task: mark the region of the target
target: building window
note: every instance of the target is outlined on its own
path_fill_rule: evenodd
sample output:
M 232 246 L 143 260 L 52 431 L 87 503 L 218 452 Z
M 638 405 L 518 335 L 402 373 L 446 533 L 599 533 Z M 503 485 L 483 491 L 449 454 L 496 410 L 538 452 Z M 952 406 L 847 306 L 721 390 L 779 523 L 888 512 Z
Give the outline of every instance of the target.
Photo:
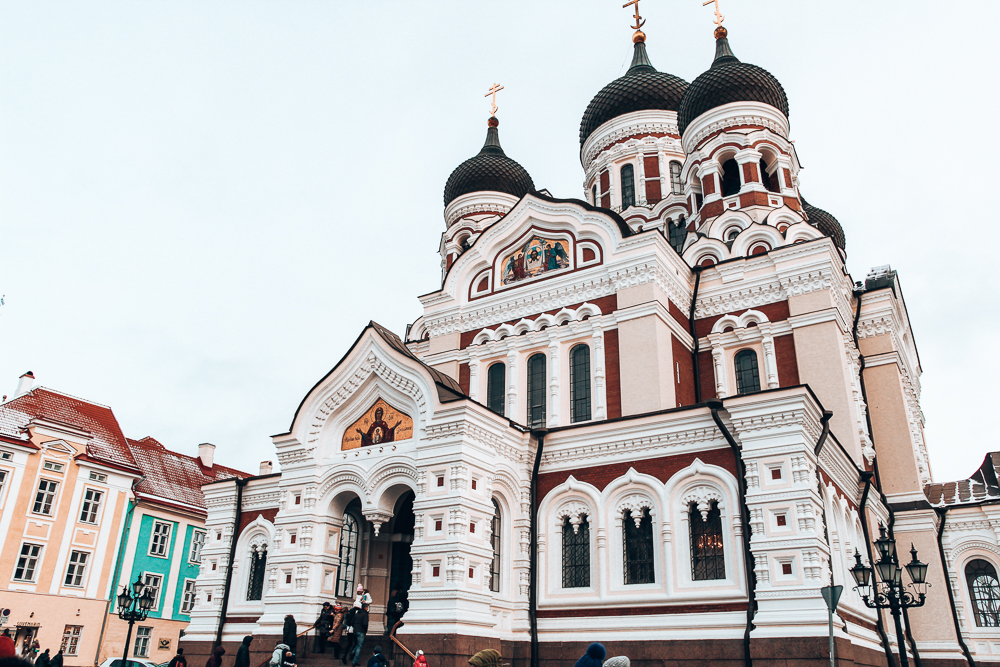
M 166 556 L 170 540 L 171 528 L 170 524 L 157 521 L 154 521 L 152 533 L 149 548 L 149 555 L 162 557 Z
M 597 195 L 597 189 L 596 185 L 592 187 L 591 191 L 592 199 L 592 203 L 594 206 L 598 206 Z
M 625 510 L 623 517 L 624 567 L 624 576 L 625 584 L 641 584 L 654 583 L 654 553 L 652 523 L 648 510 L 642 508 L 640 519 L 637 526 L 632 510 Z
M 58 463 L 51 461 L 44 461 L 43 465 L 43 469 L 54 472 L 62 472 L 64 467 L 63 464 Z
M 98 516 L 103 493 L 100 491 L 92 489 L 86 489 L 84 494 L 79 521 L 83 523 L 94 524 L 98 523 Z
M 630 164 L 626 164 L 620 169 L 622 196 L 622 210 L 635 205 L 634 167 Z
M 490 570 L 491 579 L 490 584 L 491 591 L 496 592 L 500 592 L 501 556 L 501 531 L 502 527 L 500 507 L 496 499 L 493 499 L 494 511 L 491 527 L 492 532 L 491 537 L 493 555 Z
M 154 602 L 151 611 L 157 611 L 159 607 L 159 598 L 162 582 L 162 576 L 157 574 L 145 573 L 143 579 L 145 587 L 144 591 L 151 591 Z
M 89 478 L 91 481 L 102 482 L 107 482 L 107 475 L 95 472 L 89 472 Z
M 85 573 L 89 555 L 87 552 L 71 551 L 69 562 L 64 582 L 64 586 L 78 587 L 82 587 L 84 584 Z
M 706 516 L 703 516 L 696 503 L 690 504 L 689 513 L 692 569 L 692 580 L 716 580 L 725 578 L 725 569 L 721 515 L 717 502 L 713 501 Z
M 134 649 L 134 657 L 146 658 L 149 654 L 149 648 L 152 631 L 152 627 L 140 626 L 136 628 L 136 633 Z
M 761 181 L 765 186 L 768 191 L 777 193 L 781 190 L 778 186 L 776 175 L 769 175 L 766 161 L 762 158 L 759 163 L 759 168 Z
M 671 181 L 671 190 L 672 194 L 679 195 L 683 194 L 683 184 L 681 177 L 682 166 L 680 162 L 672 161 L 669 164 L 670 177 Z
M 973 605 L 976 623 L 980 627 L 1000 627 L 1000 588 L 995 567 L 989 562 L 981 559 L 977 559 L 970 562 L 965 569 L 966 578 Z
M 527 364 L 528 426 L 533 428 L 546 426 L 546 358 L 544 353 L 537 353 L 530 357 Z
M 22 545 L 13 579 L 18 581 L 33 582 L 35 578 L 35 575 L 42 548 L 40 545 L 26 543 Z
M 258 547 L 251 547 L 249 556 L 250 560 L 250 566 L 246 599 L 249 601 L 258 601 L 262 599 L 266 568 L 267 554 L 267 549 L 265 544 Z
M 679 255 L 683 251 L 683 247 L 687 237 L 687 224 L 683 214 L 675 225 L 672 221 L 668 224 L 669 228 L 669 241 L 671 245 Z
M 50 480 L 41 479 L 39 484 L 32 510 L 35 514 L 51 515 L 56 493 L 58 487 L 58 483 Z
M 194 530 L 192 534 L 189 556 L 189 561 L 192 563 L 202 563 L 202 550 L 203 550 L 206 538 L 206 533 L 203 531 Z
M 3 470 L 0 470 L 0 501 L 2 501 L 2 496 L 5 486 L 7 471 Z
M 590 369 L 590 348 L 586 345 L 581 344 L 573 347 L 570 352 L 570 378 L 571 400 L 571 419 L 572 423 L 591 420 L 591 392 Z
M 351 514 L 345 514 L 342 530 L 339 554 L 340 558 L 340 563 L 338 576 L 337 595 L 343 597 L 352 597 L 354 593 L 354 586 L 359 534 L 358 520 Z
M 737 386 L 737 392 L 739 395 L 760 391 L 760 384 L 757 355 L 753 350 L 742 350 L 736 354 L 734 362 Z
M 501 416 L 505 415 L 506 383 L 506 367 L 504 363 L 498 362 L 489 366 L 487 373 L 487 408 Z
M 741 181 L 739 171 L 739 166 L 735 159 L 728 159 L 722 166 L 722 196 L 725 197 L 738 194 L 741 188 Z
M 562 588 L 590 587 L 590 550 L 589 523 L 586 516 L 581 516 L 579 525 L 573 526 L 568 517 L 564 519 L 562 530 Z
M 195 605 L 196 597 L 195 579 L 186 579 L 184 587 L 181 608 L 181 613 L 185 614 L 189 614 Z
M 60 650 L 67 656 L 74 656 L 78 655 L 78 648 L 82 632 L 83 626 L 70 625 L 66 625 L 64 629 Z

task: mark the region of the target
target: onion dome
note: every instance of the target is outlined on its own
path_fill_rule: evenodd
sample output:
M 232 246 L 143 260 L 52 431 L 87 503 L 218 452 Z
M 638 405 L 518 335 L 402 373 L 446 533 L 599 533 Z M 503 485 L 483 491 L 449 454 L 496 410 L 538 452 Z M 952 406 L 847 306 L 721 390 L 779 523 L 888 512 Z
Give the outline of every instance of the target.
M 625 75 L 609 83 L 592 99 L 583 116 L 580 128 L 581 148 L 590 135 L 606 122 L 627 113 L 645 110 L 660 110 L 677 111 L 688 83 L 676 76 L 656 70 L 652 65 L 646 52 L 644 41 L 645 37 L 640 31 L 634 37 L 634 53 L 631 65 Z
M 534 184 L 529 174 L 520 164 L 506 156 L 499 143 L 498 130 L 499 121 L 495 117 L 491 117 L 488 122 L 488 130 L 485 144 L 478 154 L 460 164 L 448 178 L 444 191 L 444 201 L 445 207 L 458 197 L 472 192 L 491 191 L 506 193 L 519 198 L 534 190 Z
M 689 124 L 702 114 L 715 108 L 734 102 L 758 102 L 772 106 L 788 117 L 789 111 L 787 98 L 784 89 L 775 77 L 761 67 L 739 61 L 729 47 L 726 29 L 720 26 L 716 31 L 717 45 L 715 58 L 711 67 L 690 84 L 679 107 L 678 116 L 679 129 L 682 135 Z
M 802 201 L 804 209 L 810 223 L 825 235 L 831 238 L 836 246 L 846 252 L 846 238 L 842 227 L 838 220 L 831 214 L 823 210 L 808 204 L 805 199 L 800 197 Z

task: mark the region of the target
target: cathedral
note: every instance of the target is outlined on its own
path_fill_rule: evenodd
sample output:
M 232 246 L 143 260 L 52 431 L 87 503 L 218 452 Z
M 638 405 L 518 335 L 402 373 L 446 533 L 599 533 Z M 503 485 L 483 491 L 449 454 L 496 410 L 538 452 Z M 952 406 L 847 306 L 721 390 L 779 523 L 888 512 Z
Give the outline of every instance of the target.
M 306 637 L 323 601 L 351 603 L 360 584 L 374 597 L 369 643 L 427 654 L 434 667 L 459 667 L 481 648 L 496 648 L 511 667 L 572 664 L 594 640 L 641 666 L 682 664 L 751 665 L 829 665 L 830 617 L 822 589 L 844 587 L 831 619 L 837 661 L 842 665 L 953 666 L 1000 660 L 1000 490 L 995 453 L 967 480 L 943 484 L 931 479 L 919 400 L 921 367 L 899 276 L 885 265 L 856 280 L 846 270 L 847 239 L 835 216 L 813 204 L 799 188 L 801 164 L 790 134 L 788 97 L 780 82 L 763 67 L 742 61 L 717 12 L 714 58 L 704 40 L 706 70 L 689 82 L 654 67 L 636 8 L 633 58 L 626 74 L 602 87 L 583 113 L 579 136 L 584 188 L 579 198 L 560 198 L 536 186 L 527 170 L 503 150 L 497 117 L 489 117 L 482 149 L 455 169 L 445 183 L 440 286 L 419 297 L 424 313 L 400 336 L 373 322 L 302 399 L 286 432 L 272 437 L 282 472 L 206 484 L 207 534 L 190 625 L 181 643 L 189 655 L 205 655 L 220 641 L 230 652 L 250 634 L 257 665 L 280 639 L 285 616 L 291 614 Z

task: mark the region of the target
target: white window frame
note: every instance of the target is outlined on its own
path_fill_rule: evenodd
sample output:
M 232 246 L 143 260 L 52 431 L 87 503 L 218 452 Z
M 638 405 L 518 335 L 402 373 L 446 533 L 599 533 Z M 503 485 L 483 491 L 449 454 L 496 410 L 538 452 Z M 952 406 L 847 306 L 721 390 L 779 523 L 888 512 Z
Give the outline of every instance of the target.
M 52 516 L 52 511 L 57 502 L 57 498 L 60 482 L 45 478 L 40 478 L 36 491 L 34 500 L 32 506 L 32 513 L 44 516 Z M 52 489 L 42 490 L 44 484 L 49 484 L 54 485 Z M 48 512 L 44 511 L 46 496 L 48 500 Z
M 45 460 L 43 463 L 43 470 L 53 472 L 60 473 L 64 471 L 64 464 L 49 460 Z
M 153 628 L 150 626 L 138 626 L 136 629 L 135 643 L 133 649 L 133 657 L 142 658 L 149 658 L 149 649 L 151 641 Z M 142 652 L 139 651 L 142 647 Z
M 190 615 L 190 613 L 195 607 L 197 600 L 197 593 L 195 585 L 196 579 L 185 579 L 180 610 L 180 614 Z
M 144 587 L 143 592 L 144 594 L 146 590 L 150 590 L 154 591 L 154 601 L 153 605 L 150 609 L 150 611 L 159 611 L 160 595 L 162 591 L 163 581 L 164 578 L 162 574 L 151 572 L 143 572 L 142 574 Z M 156 578 L 156 586 L 150 585 L 150 578 Z
M 64 577 L 64 586 L 75 588 L 82 588 L 86 586 L 86 576 L 90 553 L 85 551 L 71 550 L 66 573 Z M 71 579 L 78 580 L 78 583 L 71 583 Z
M 173 527 L 171 523 L 157 520 L 154 519 L 150 537 L 148 555 L 161 558 L 167 558 Z M 159 543 L 162 548 L 159 554 L 156 550 L 158 539 L 161 535 L 165 538 Z M 161 526 L 166 526 L 166 532 L 162 533 L 157 530 Z
M 99 523 L 100 519 L 100 513 L 104 492 L 101 490 L 89 488 L 85 488 L 83 498 L 81 504 L 81 510 L 79 520 L 80 523 L 95 525 Z
M 195 530 L 194 529 L 189 547 L 189 554 L 188 559 L 189 563 L 199 564 L 203 561 L 202 554 L 206 540 L 207 531 Z
M 26 542 L 21 544 L 15 564 L 14 575 L 11 580 L 19 582 L 35 583 L 35 579 L 37 574 L 44 550 L 43 545 Z M 21 565 L 21 559 L 29 559 L 32 563 L 30 568 L 31 578 L 16 577 L 18 569 L 25 571 L 29 570 L 26 562 L 24 566 Z M 26 548 L 35 548 L 35 553 L 27 555 L 24 553 Z
M 62 641 L 59 649 L 67 656 L 77 656 L 80 642 L 82 635 L 83 626 L 77 625 L 65 625 Z
M 3 501 L 4 495 L 3 496 L 6 485 L 6 478 L 10 471 L 6 469 L 0 469 L 0 503 L 4 502 Z

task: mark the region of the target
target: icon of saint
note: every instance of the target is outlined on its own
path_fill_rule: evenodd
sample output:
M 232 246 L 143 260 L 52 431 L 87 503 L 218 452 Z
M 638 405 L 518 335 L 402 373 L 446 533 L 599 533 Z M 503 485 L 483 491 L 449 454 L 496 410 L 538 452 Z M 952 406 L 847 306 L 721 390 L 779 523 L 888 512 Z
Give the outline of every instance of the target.
M 383 419 L 384 409 L 380 407 L 375 410 L 375 419 L 369 427 L 367 433 L 363 432 L 359 429 L 355 429 L 361 436 L 362 442 L 362 446 L 371 446 L 394 441 L 395 431 L 403 421 L 398 421 L 394 426 L 390 427 Z

